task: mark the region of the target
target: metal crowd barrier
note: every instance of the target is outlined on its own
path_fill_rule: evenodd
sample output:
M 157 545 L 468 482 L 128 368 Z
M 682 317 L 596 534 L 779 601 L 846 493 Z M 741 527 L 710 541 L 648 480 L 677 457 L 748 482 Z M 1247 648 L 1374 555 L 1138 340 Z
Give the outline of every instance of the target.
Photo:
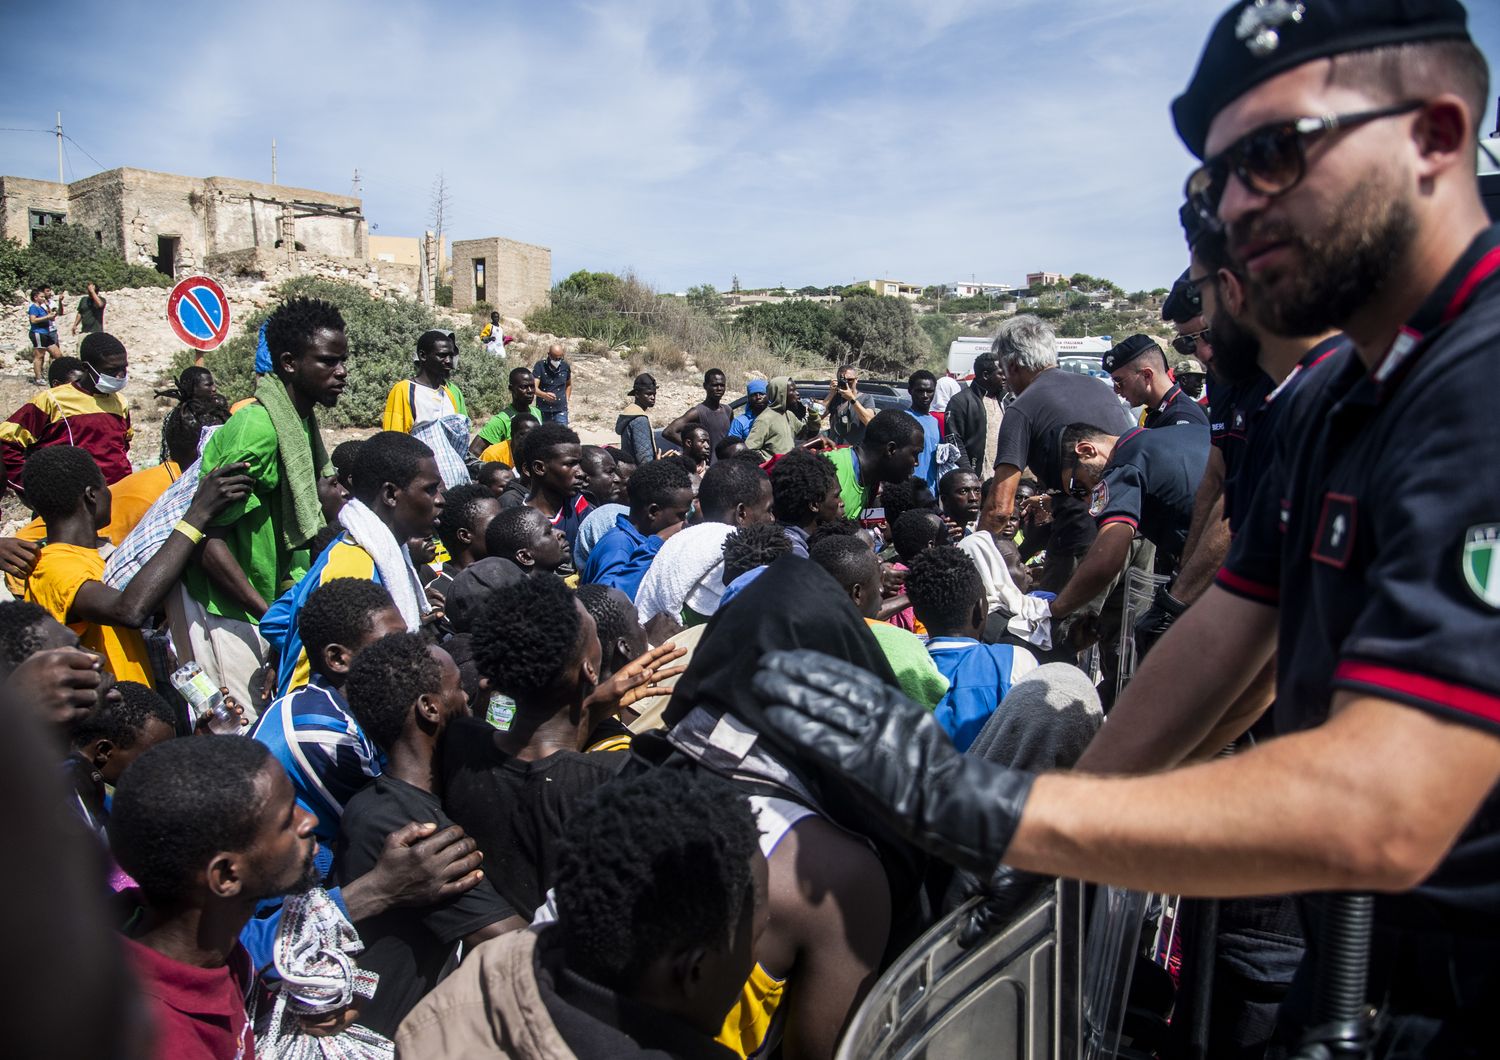
M 1103 1060 L 1120 1055 L 1121 1031 L 1134 963 L 1141 946 L 1141 927 L 1148 896 L 1112 888 L 1087 888 L 1075 881 L 1061 881 L 1007 928 L 969 950 L 957 944 L 972 902 L 949 914 L 909 948 L 881 977 L 854 1017 L 835 1060 L 971 1060 L 976 1057 L 1027 1060 Z M 1086 918 L 1086 893 L 1093 893 L 1091 912 Z
M 1132 566 L 1126 569 L 1124 577 L 1125 590 L 1118 656 L 1118 671 L 1115 691 L 1117 696 L 1133 674 L 1137 664 L 1134 630 L 1135 623 L 1151 606 L 1158 588 L 1171 580 L 1168 576 L 1152 574 Z

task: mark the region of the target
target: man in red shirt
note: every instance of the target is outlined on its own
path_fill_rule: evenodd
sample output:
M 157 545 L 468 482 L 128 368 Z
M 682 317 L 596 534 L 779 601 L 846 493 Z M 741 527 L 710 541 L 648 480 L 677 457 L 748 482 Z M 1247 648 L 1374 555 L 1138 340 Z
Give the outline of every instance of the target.
M 125 771 L 115 792 L 109 828 L 114 853 L 122 867 L 137 881 L 139 908 L 126 926 L 125 947 L 147 1001 L 155 1036 L 151 1056 L 174 1058 L 250 1058 L 254 1056 L 253 1011 L 260 990 L 249 954 L 239 942 L 240 933 L 260 900 L 304 890 L 319 882 L 313 859 L 318 845 L 311 832 L 317 819 L 297 805 L 289 778 L 263 745 L 244 736 L 173 739 L 150 749 Z
M 79 349 L 85 370 L 83 375 L 74 381 L 39 392 L 0 425 L 0 451 L 11 487 L 19 493 L 24 491 L 23 468 L 28 450 L 51 445 L 73 445 L 84 449 L 92 455 L 110 485 L 133 473 L 129 453 L 133 432 L 128 406 L 119 394 L 127 382 L 128 356 L 125 346 L 115 337 L 103 332 L 86 335 Z

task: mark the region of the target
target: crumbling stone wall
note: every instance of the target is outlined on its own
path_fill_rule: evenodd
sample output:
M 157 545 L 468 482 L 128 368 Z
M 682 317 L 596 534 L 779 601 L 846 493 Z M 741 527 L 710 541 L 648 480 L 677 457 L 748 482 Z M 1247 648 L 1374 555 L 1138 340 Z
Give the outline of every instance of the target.
M 66 214 L 70 212 L 68 185 L 49 181 L 42 181 L 6 176 L 0 178 L 0 238 L 12 239 L 26 246 L 30 241 L 30 209 Z

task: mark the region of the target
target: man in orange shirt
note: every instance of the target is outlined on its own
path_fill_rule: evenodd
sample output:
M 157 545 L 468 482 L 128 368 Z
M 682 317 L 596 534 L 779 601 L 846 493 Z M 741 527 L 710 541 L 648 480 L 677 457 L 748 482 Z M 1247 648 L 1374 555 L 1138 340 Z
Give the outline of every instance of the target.
M 187 511 L 161 549 L 146 564 L 123 591 L 107 587 L 102 580 L 105 559 L 99 554 L 99 532 L 110 520 L 111 496 L 99 467 L 87 451 L 73 446 L 51 446 L 32 452 L 25 464 L 32 486 L 27 498 L 48 526 L 47 541 L 23 587 L 23 598 L 38 604 L 77 633 L 83 647 L 100 653 L 117 679 L 153 685 L 149 660 L 139 629 L 178 578 L 209 522 L 227 506 L 248 494 L 251 482 L 242 472 L 245 465 L 229 465 L 205 476 Z

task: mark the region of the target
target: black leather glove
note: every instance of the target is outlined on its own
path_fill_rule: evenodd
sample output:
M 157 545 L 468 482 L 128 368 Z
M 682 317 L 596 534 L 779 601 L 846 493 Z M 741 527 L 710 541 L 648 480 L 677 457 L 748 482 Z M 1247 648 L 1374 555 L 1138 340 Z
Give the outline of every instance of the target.
M 952 864 L 989 875 L 1010 844 L 1034 776 L 960 754 L 930 713 L 867 672 L 844 661 L 814 651 L 798 650 L 768 653 L 751 683 L 754 693 L 766 706 L 766 722 L 789 743 L 842 772 L 877 812 L 910 841 Z
M 971 949 L 1005 928 L 1034 906 L 1037 900 L 1055 881 L 1051 878 L 1002 865 L 988 880 L 980 881 L 968 876 L 970 898 L 977 897 L 982 899 L 970 909 L 960 929 L 957 941 L 961 949 Z
M 1136 622 L 1134 628 L 1137 659 L 1142 658 L 1146 653 L 1178 617 L 1187 610 L 1187 605 L 1178 600 L 1164 586 L 1157 589 L 1151 606 Z

